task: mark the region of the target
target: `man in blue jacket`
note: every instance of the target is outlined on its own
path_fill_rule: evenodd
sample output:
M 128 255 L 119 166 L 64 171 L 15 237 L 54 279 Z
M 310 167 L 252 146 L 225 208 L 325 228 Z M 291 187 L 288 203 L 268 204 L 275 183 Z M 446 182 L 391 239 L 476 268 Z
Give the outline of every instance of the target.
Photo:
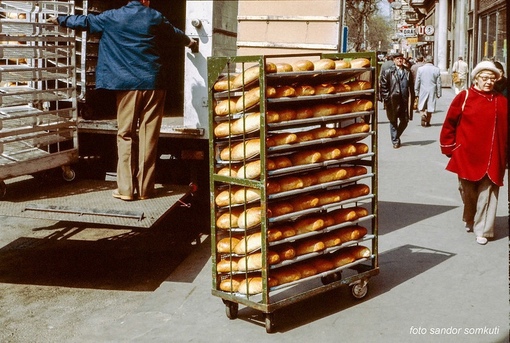
M 157 145 L 164 109 L 166 93 L 164 85 L 162 50 L 169 43 L 176 46 L 186 46 L 193 50 L 198 44 L 171 24 L 161 13 L 149 7 L 151 0 L 132 0 L 119 9 L 108 10 L 97 15 L 73 15 L 50 18 L 48 22 L 72 29 L 85 30 L 91 33 L 100 33 L 98 60 L 96 68 L 96 88 L 101 89 L 114 90 L 116 94 L 118 131 L 117 136 L 118 159 L 117 168 L 117 187 L 112 197 L 128 201 L 138 198 L 142 200 L 154 196 L 155 170 L 157 155 Z

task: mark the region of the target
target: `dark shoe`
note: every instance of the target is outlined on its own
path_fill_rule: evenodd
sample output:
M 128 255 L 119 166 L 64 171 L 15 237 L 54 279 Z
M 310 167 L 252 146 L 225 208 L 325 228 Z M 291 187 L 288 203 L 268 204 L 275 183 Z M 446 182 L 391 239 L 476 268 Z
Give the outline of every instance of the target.
M 120 199 L 126 201 L 133 201 L 134 199 L 134 197 L 129 195 L 123 195 L 119 193 L 118 189 L 117 189 L 113 191 L 112 196 L 117 199 Z
M 393 146 L 394 149 L 396 149 L 400 148 L 401 144 L 399 143 L 394 143 Z
M 426 115 L 422 115 L 421 118 L 421 125 L 422 127 L 426 127 L 427 125 L 427 119 Z

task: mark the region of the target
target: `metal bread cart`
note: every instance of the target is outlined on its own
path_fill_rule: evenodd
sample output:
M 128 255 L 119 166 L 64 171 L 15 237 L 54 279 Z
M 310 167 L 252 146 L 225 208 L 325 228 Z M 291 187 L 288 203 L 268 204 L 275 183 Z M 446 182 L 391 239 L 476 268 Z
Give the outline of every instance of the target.
M 210 162 L 211 226 L 213 293 L 224 301 L 227 318 L 237 319 L 239 304 L 262 311 L 265 316 L 265 326 L 268 333 L 274 330 L 274 313 L 280 308 L 347 284 L 356 300 L 364 298 L 368 292 L 368 279 L 378 273 L 377 182 L 377 107 L 376 57 L 374 53 L 340 54 L 317 54 L 308 54 L 209 58 L 210 121 Z M 290 65 L 303 61 L 345 61 L 353 66 L 322 70 L 286 71 L 273 68 L 278 65 Z M 317 90 L 324 85 L 332 85 L 335 91 L 320 93 L 277 95 L 280 88 L 312 87 Z M 322 178 L 325 173 L 345 173 L 332 180 Z M 295 136 L 299 139 L 275 143 L 279 138 Z M 354 61 L 361 59 L 369 64 L 356 68 Z M 313 136 L 319 132 L 330 132 L 330 136 Z M 251 97 L 254 93 L 260 99 L 254 104 Z M 338 154 L 330 157 L 329 152 L 337 150 Z M 304 161 L 318 154 L 316 160 Z M 253 165 L 259 166 L 254 173 Z M 332 108 L 331 112 L 320 112 Z
M 52 24 L 46 23 L 47 18 L 61 14 L 72 14 L 74 10 L 74 1 L 0 1 L 0 189 L 0 196 L 5 196 L 6 188 L 4 180 L 59 167 L 63 169 L 64 180 L 74 180 L 75 174 L 70 165 L 78 159 L 76 131 L 76 75 L 74 59 L 75 53 L 75 39 L 73 31 L 64 29 Z

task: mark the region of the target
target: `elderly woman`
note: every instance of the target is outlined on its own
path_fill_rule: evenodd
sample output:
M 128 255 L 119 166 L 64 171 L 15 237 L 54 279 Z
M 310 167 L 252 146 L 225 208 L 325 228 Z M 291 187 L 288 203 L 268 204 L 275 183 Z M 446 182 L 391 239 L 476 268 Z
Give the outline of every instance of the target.
M 472 71 L 472 86 L 456 95 L 449 108 L 440 135 L 440 144 L 442 153 L 451 158 L 445 169 L 458 175 L 459 189 L 464 206 L 463 215 L 466 232 L 474 231 L 477 243 L 483 245 L 487 243 L 488 239 L 493 237 L 499 190 L 503 183 L 507 154 L 507 136 L 508 126 L 507 99 L 499 93 L 494 91 L 494 83 L 500 76 L 500 72 L 491 61 L 482 61 Z

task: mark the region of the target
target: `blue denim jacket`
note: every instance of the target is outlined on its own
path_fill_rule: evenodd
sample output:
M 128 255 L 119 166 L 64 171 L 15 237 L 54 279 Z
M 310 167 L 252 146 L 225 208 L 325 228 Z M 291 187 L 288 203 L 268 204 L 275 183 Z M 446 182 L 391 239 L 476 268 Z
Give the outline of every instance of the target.
M 101 34 L 96 72 L 96 88 L 100 88 L 112 90 L 145 90 L 162 89 L 164 77 L 161 57 L 163 49 L 178 45 L 183 46 L 190 44 L 190 40 L 182 31 L 175 27 L 159 12 L 143 5 L 138 1 L 131 1 L 126 5 L 120 8 L 106 11 L 99 14 L 59 16 L 58 21 L 60 26 Z

